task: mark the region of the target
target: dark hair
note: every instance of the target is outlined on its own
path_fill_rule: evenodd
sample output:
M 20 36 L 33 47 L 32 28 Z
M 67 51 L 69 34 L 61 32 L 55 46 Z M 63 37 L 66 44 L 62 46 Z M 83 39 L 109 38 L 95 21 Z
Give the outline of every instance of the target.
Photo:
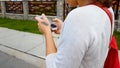
M 112 0 L 96 0 L 101 3 L 105 6 L 109 8 L 111 5 L 112 7 Z

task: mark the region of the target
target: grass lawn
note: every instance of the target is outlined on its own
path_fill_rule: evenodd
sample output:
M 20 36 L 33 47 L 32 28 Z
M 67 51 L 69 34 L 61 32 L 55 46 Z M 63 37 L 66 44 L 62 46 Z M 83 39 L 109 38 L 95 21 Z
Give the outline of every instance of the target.
M 8 19 L 9 18 L 0 18 L 0 27 L 7 27 L 8 28 L 17 30 L 22 31 L 34 33 L 40 34 L 40 33 L 37 26 L 37 22 L 36 21 L 24 20 Z M 120 49 L 120 32 L 116 32 L 115 30 L 114 34 L 116 37 L 119 49 Z
M 37 26 L 37 22 L 36 21 L 24 20 L 19 20 L 6 18 L 0 18 L 0 27 L 7 27 L 8 28 L 17 30 L 22 31 L 34 33 L 40 34 L 40 33 Z

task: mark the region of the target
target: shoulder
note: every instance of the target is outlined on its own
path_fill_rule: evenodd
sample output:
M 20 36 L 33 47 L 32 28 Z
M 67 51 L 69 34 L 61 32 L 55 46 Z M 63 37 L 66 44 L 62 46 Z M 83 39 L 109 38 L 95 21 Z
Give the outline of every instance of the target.
M 96 10 L 99 11 L 98 9 L 100 9 L 96 6 L 92 5 L 86 5 L 88 6 L 79 7 L 75 9 L 72 10 L 69 14 L 81 13 L 82 11 L 82 13 L 95 12 Z
M 75 9 L 74 9 L 70 12 L 69 12 L 68 16 L 67 16 L 65 21 L 68 20 L 66 21 L 74 22 L 78 22 L 83 24 L 83 22 L 86 23 L 88 23 L 93 20 L 98 19 L 99 19 L 105 15 L 107 13 L 103 13 L 105 12 L 98 7 L 93 5 L 86 5 L 88 6 L 79 7 Z M 91 18 L 91 16 L 92 16 L 92 17 Z
M 78 18 L 80 19 L 81 18 L 86 18 L 87 20 L 87 18 L 91 19 L 91 15 L 93 17 L 104 15 L 106 14 L 102 9 L 96 6 L 92 5 L 88 5 L 88 6 L 79 7 L 75 9 L 70 12 L 69 13 L 67 17 L 70 18 L 75 18 L 73 17 Z
M 70 12 L 69 13 L 66 19 L 66 20 L 73 21 L 77 21 L 78 20 L 79 22 L 83 21 L 81 22 L 85 21 L 83 22 L 88 22 L 89 20 L 89 22 L 95 19 L 98 20 L 99 20 L 106 19 L 108 16 L 105 11 L 98 7 L 99 6 L 91 5 L 86 5 L 88 6 L 79 7 L 75 9 Z M 107 20 L 109 21 L 109 17 Z M 102 18 L 103 19 L 101 19 L 101 18 Z M 86 21 L 86 20 L 87 20 L 88 21 Z M 105 20 L 103 20 L 103 21 L 104 21 Z

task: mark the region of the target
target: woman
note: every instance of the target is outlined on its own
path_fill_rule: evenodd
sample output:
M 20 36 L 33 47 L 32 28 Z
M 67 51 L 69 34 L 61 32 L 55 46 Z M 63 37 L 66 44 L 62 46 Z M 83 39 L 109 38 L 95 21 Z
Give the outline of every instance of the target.
M 98 1 L 92 0 L 66 0 L 71 7 L 80 6 L 70 12 L 66 18 L 62 27 L 62 22 L 58 19 L 57 18 L 52 21 L 57 25 L 57 30 L 54 32 L 59 33 L 60 33 L 59 41 L 58 42 L 58 46 L 56 47 L 54 42 L 53 39 L 51 31 L 49 22 L 45 15 L 43 13 L 42 15 L 43 19 L 40 19 L 38 15 L 34 18 L 38 21 L 38 27 L 45 37 L 46 41 L 46 64 L 47 68 L 103 68 L 104 64 L 108 51 L 110 37 L 111 31 L 111 25 L 110 20 L 108 16 L 100 7 L 93 5 L 94 2 L 98 2 L 103 5 L 109 8 L 110 6 L 110 1 L 108 0 L 102 0 Z M 49 25 L 44 25 L 43 22 L 47 24 Z M 112 9 L 109 11 L 113 13 Z

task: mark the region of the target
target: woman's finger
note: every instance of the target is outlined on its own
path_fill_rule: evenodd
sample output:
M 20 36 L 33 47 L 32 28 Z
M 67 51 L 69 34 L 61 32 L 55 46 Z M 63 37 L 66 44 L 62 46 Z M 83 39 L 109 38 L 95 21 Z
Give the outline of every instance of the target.
M 46 14 L 42 14 L 43 19 L 46 20 L 48 18 L 44 15 Z
M 49 24 L 48 18 L 44 15 L 46 14 L 42 14 L 42 15 L 44 22 L 48 23 Z
M 39 17 L 41 16 L 36 16 L 35 19 L 39 22 L 43 22 L 43 20 Z
M 57 22 L 60 21 L 56 18 L 52 20 L 55 22 Z
M 47 26 L 49 25 L 50 27 L 50 24 L 47 17 L 46 18 L 45 14 L 40 15 L 42 16 L 42 22 L 41 23 Z

